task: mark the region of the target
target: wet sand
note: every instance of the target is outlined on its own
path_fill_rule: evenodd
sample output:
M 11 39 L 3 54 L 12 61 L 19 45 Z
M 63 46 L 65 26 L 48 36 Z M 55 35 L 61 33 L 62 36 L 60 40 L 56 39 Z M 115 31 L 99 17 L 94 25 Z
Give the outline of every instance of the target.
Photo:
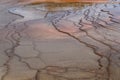
M 0 80 L 120 80 L 120 22 L 120 4 L 118 3 L 112 4 L 114 3 L 94 3 L 90 2 L 84 3 L 49 3 L 31 4 L 27 4 L 20 1 L 10 0 L 0 1 Z

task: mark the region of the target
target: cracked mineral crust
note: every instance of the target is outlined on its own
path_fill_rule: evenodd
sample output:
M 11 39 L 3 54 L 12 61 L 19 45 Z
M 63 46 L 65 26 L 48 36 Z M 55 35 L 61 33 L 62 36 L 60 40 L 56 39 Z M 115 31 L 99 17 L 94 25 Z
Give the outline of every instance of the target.
M 0 0 L 0 80 L 120 80 L 120 22 L 120 0 L 112 0 L 108 1 L 104 0 L 97 0 L 99 1 L 93 0 L 85 0 L 83 3 L 83 0 L 48 0 Z

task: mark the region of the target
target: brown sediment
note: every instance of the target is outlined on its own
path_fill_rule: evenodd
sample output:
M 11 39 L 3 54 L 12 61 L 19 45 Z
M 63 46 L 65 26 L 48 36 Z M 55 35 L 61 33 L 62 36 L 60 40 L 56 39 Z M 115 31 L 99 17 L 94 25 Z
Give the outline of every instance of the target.
M 93 3 L 98 3 L 102 2 L 101 3 L 109 1 L 107 0 L 20 0 L 20 2 L 24 2 L 28 3 L 33 4 L 46 3 L 46 2 L 51 3 L 71 3 L 76 2 L 74 3 L 81 2 L 86 3 L 84 2 Z

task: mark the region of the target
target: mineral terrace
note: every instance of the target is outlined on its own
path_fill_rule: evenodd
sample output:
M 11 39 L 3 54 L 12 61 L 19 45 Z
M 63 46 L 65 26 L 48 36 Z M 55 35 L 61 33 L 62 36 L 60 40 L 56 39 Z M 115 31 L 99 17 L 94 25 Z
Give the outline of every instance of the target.
M 28 2 L 21 0 L 0 0 L 0 80 L 120 80 L 120 5 L 119 1 L 110 1 L 101 3 L 85 2 L 80 3 L 76 2 L 72 3 L 43 3 L 41 2 L 36 4 L 32 2 Z

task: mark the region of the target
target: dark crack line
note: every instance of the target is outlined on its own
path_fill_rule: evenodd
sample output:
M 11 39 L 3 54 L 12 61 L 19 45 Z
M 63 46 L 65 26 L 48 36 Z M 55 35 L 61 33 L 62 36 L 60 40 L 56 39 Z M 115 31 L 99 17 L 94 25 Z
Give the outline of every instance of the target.
M 96 50 L 94 47 L 94 45 L 91 45 L 87 43 L 82 41 L 78 38 L 67 32 L 61 30 L 57 28 L 56 24 L 59 20 L 58 19 L 56 23 L 56 20 L 54 20 L 50 22 L 52 23 L 52 24 L 57 31 L 65 34 L 73 38 L 81 43 L 82 43 L 93 50 L 95 54 L 99 56 L 101 58 L 97 60 L 99 61 L 98 62 L 100 67 L 100 70 L 103 66 L 101 63 L 101 59 L 103 58 L 103 54 L 102 56 L 99 52 L 98 54 Z M 99 40 L 88 34 L 89 33 L 81 29 L 79 30 L 84 31 L 87 35 L 89 37 L 105 45 L 111 49 L 117 52 L 119 52 L 119 51 L 113 48 L 109 45 Z M 110 69 L 108 67 L 110 67 L 110 64 L 107 66 L 108 79 L 106 80 L 110 80 Z M 104 56 L 108 61 L 110 63 L 109 58 Z M 63 16 L 65 16 L 64 14 Z M 62 18 L 62 17 L 61 16 L 61 18 Z M 60 20 L 61 20 L 61 19 L 60 18 Z
M 20 32 L 21 32 L 23 31 L 17 32 L 15 28 L 17 27 L 14 25 L 14 29 L 15 31 L 11 34 L 8 32 L 7 36 L 6 34 L 6 39 L 11 42 L 12 46 L 12 47 L 7 49 L 4 51 L 8 57 L 8 59 L 4 65 L 7 67 L 6 73 L 2 76 L 1 80 L 4 80 L 5 78 L 9 73 L 10 68 L 9 63 L 14 56 L 16 56 L 19 60 L 19 61 L 23 63 L 31 70 L 37 70 L 35 69 L 34 69 L 27 63 L 23 61 L 22 62 L 22 58 L 16 54 L 15 55 L 15 50 L 19 45 L 20 47 L 20 40 L 22 36 L 21 36 Z M 14 38 L 16 37 L 13 35 L 18 35 L 18 38 Z M 11 39 L 8 38 L 9 34 L 10 36 Z M 23 30 L 24 30 L 24 29 L 23 28 Z
M 98 60 L 98 65 L 100 66 L 99 69 L 103 68 L 102 67 L 101 60 L 103 57 L 103 55 L 102 55 L 96 51 L 95 46 L 82 41 L 78 38 L 69 33 L 62 31 L 56 27 L 55 23 L 52 22 L 52 24 L 56 30 L 69 36 L 81 43 L 82 43 L 88 47 L 88 48 L 92 49 L 95 54 L 100 57 Z

